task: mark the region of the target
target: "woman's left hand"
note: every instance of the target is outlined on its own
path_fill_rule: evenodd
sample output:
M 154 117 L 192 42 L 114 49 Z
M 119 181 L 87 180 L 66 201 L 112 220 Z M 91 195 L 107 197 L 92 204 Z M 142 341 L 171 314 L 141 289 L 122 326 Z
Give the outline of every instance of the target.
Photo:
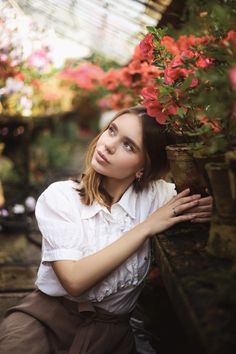
M 201 223 L 208 222 L 211 220 L 213 205 L 213 200 L 212 196 L 208 196 L 200 199 L 198 205 L 190 209 L 183 213 L 184 214 L 194 213 L 198 215 L 190 222 L 198 223 Z

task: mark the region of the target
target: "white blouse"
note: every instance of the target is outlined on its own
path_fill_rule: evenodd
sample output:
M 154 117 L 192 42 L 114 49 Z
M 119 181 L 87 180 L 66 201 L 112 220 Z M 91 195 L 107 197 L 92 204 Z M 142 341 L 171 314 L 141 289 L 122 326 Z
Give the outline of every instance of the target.
M 149 188 L 139 193 L 135 192 L 131 185 L 117 203 L 113 204 L 110 211 L 96 202 L 89 206 L 82 204 L 77 190 L 78 184 L 70 180 L 52 183 L 40 196 L 36 205 L 36 218 L 43 237 L 42 244 L 42 258 L 37 277 L 36 286 L 43 292 L 52 296 L 65 296 L 76 301 L 93 301 L 98 306 L 115 313 L 124 313 L 129 312 L 133 309 L 141 289 L 141 284 L 147 274 L 150 263 L 150 245 L 148 240 L 131 256 L 120 266 L 102 281 L 93 287 L 81 296 L 72 298 L 62 286 L 53 270 L 50 262 L 58 260 L 77 260 L 97 252 L 118 239 L 127 231 L 143 221 L 154 211 L 165 203 L 176 194 L 174 184 L 160 180 L 151 183 Z

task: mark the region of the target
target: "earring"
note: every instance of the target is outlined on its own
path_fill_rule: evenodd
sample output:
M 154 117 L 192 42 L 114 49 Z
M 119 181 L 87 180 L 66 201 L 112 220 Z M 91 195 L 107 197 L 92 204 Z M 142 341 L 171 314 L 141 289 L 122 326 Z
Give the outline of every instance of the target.
M 142 177 L 142 173 L 139 173 L 136 175 L 136 179 L 139 184 L 140 182 Z

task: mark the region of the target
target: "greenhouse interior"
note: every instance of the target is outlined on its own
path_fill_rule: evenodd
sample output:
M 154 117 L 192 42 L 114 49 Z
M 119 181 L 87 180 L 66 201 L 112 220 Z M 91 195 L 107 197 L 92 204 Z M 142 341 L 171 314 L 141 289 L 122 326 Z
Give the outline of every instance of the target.
M 236 15 L 236 0 L 47 0 L 0 0 L 0 354 L 133 354 L 236 354 Z

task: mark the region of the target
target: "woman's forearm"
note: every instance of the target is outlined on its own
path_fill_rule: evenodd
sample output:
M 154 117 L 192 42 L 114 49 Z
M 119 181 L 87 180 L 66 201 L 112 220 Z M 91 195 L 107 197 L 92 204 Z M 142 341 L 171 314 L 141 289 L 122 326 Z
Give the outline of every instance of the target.
M 166 204 L 158 209 L 153 213 L 143 222 L 137 225 L 131 230 L 126 233 L 118 240 L 96 253 L 77 261 L 55 261 L 52 266 L 62 285 L 68 293 L 74 296 L 78 296 L 89 289 L 100 281 L 118 267 L 142 245 L 148 237 L 165 230 L 177 223 L 189 220 L 193 220 L 198 214 L 183 214 L 188 210 L 195 207 L 199 204 L 200 195 L 189 196 L 189 190 L 185 190 L 174 197 Z
M 128 258 L 147 240 L 149 233 L 148 224 L 143 223 L 136 226 L 131 230 L 126 233 L 118 240 L 94 254 L 86 257 L 77 261 L 66 260 L 53 262 L 52 266 L 62 285 L 69 294 L 73 296 L 79 296 L 103 279 L 124 262 Z

